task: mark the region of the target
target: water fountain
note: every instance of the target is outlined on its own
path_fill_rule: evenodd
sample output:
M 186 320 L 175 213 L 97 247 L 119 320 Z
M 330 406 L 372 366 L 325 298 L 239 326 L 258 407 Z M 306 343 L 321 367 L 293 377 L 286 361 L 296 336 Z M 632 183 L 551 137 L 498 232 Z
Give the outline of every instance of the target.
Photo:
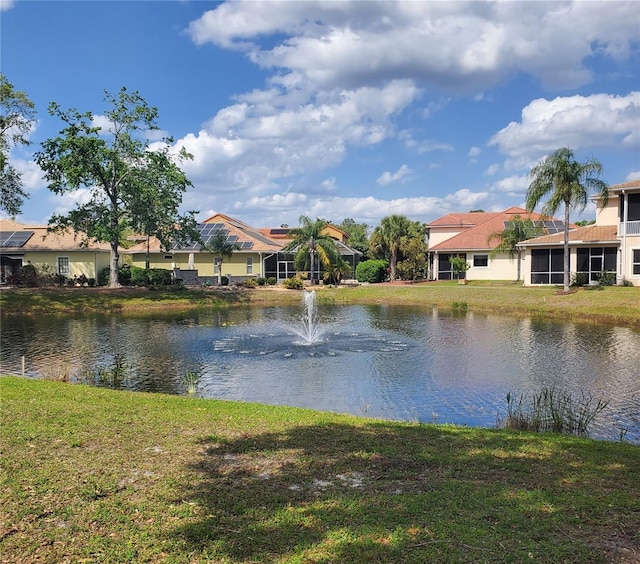
M 308 345 L 312 345 L 320 342 L 324 330 L 319 323 L 316 304 L 316 295 L 315 291 L 305 291 L 303 297 L 303 313 L 300 318 L 298 325 L 292 325 L 291 328 L 300 339 L 296 344 Z

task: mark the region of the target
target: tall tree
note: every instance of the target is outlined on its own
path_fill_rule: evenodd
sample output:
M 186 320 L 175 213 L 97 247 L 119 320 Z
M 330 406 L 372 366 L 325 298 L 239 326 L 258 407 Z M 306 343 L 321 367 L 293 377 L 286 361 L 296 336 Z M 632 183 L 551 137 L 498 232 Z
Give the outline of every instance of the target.
M 538 236 L 542 234 L 542 228 L 538 226 L 530 219 L 524 219 L 519 215 L 515 214 L 506 226 L 504 230 L 491 233 L 488 237 L 487 243 L 490 244 L 497 239 L 500 242 L 490 251 L 490 256 L 493 260 L 498 254 L 506 254 L 512 259 L 517 256 L 517 281 L 520 281 L 521 275 L 521 250 L 517 245 L 521 242 Z
M 52 227 L 61 229 L 70 228 L 85 233 L 87 238 L 109 243 L 111 248 L 109 287 L 118 287 L 118 248 L 122 233 L 129 228 L 151 230 L 166 240 L 173 234 L 180 234 L 181 226 L 194 225 L 193 211 L 179 217 L 177 209 L 190 182 L 178 164 L 191 156 L 183 149 L 175 156 L 168 151 L 172 138 L 164 138 L 163 148 L 152 150 L 145 135 L 151 130 L 157 130 L 157 108 L 149 106 L 139 93 L 122 88 L 115 96 L 105 91 L 105 101 L 109 107 L 104 115 L 109 125 L 104 129 L 97 124 L 91 112 L 81 113 L 74 109 L 64 111 L 55 103 L 50 104 L 49 113 L 67 124 L 60 132 L 59 136 L 43 142 L 41 151 L 36 154 L 36 161 L 44 172 L 51 191 L 57 194 L 73 193 L 83 189 L 88 190 L 90 197 L 88 203 L 80 204 L 66 215 L 55 215 L 49 220 Z
M 424 227 L 418 222 L 413 222 L 412 228 L 409 234 L 405 235 L 401 239 L 399 258 L 397 265 L 397 273 L 405 280 L 417 280 L 426 277 L 427 271 L 427 247 Z
M 602 174 L 602 164 L 596 160 L 590 159 L 583 163 L 576 161 L 573 152 L 567 148 L 559 148 L 545 159 L 532 168 L 529 174 L 532 181 L 526 194 L 526 208 L 530 213 L 546 196 L 550 196 L 542 208 L 542 213 L 549 216 L 554 216 L 560 207 L 564 205 L 564 268 L 563 285 L 565 293 L 569 291 L 570 283 L 570 261 L 569 246 L 570 210 L 575 207 L 581 211 L 586 207 L 590 191 L 599 195 L 603 206 L 607 203 L 609 194 L 608 185 L 597 177 Z
M 240 248 L 237 243 L 227 241 L 227 234 L 217 233 L 204 247 L 204 249 L 210 252 L 214 255 L 214 261 L 217 257 L 219 266 L 218 273 L 218 285 L 222 285 L 222 265 L 225 258 L 231 258 L 234 251 Z
M 13 86 L 4 75 L 0 73 L 0 210 L 14 216 L 19 214 L 25 199 L 29 197 L 24 189 L 21 174 L 9 161 L 9 154 L 12 148 L 17 145 L 29 145 L 28 134 L 35 121 L 35 110 L 34 105 L 29 99 L 26 93 L 15 90 Z
M 370 238 L 370 247 L 374 255 L 379 258 L 386 258 L 389 262 L 389 272 L 391 281 L 396 280 L 397 274 L 397 264 L 400 259 L 402 247 L 409 248 L 403 237 L 420 237 L 424 243 L 425 237 L 425 232 L 423 226 L 418 222 L 413 222 L 406 217 L 401 215 L 392 215 L 384 217 L 381 221 L 380 225 L 375 228 Z
M 317 261 L 319 271 L 321 264 L 326 266 L 337 261 L 339 255 L 335 241 L 328 235 L 321 232 L 328 225 L 327 221 L 319 219 L 313 220 L 303 214 L 299 219 L 301 226 L 290 230 L 289 235 L 292 239 L 283 249 L 284 252 L 294 252 L 294 266 L 299 270 L 310 270 L 311 285 L 316 284 L 315 271 Z
M 346 218 L 337 226 L 348 235 L 348 246 L 363 253 L 362 260 L 366 260 L 368 258 L 369 248 L 369 235 L 370 227 L 365 223 L 357 223 L 351 218 Z

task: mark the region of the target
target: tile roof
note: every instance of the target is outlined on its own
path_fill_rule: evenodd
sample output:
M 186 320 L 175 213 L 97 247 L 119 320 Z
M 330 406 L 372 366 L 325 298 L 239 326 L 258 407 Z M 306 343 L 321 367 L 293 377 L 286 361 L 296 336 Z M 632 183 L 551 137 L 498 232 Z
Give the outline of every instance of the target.
M 609 191 L 619 191 L 625 189 L 632 188 L 636 188 L 640 189 L 640 179 L 634 180 L 619 184 L 609 186 Z
M 224 229 L 228 231 L 228 237 L 237 237 L 236 241 L 239 243 L 244 242 L 251 243 L 250 248 L 240 249 L 234 252 L 242 253 L 265 252 L 278 252 L 283 246 L 282 242 L 266 236 L 262 231 L 252 227 L 247 224 L 229 216 L 222 214 L 216 214 L 201 222 L 205 224 L 219 223 L 224 225 Z M 135 245 L 124 251 L 129 254 L 147 252 L 147 241 L 145 240 Z M 160 243 L 154 236 L 149 239 L 149 248 L 150 252 L 163 252 Z M 187 248 L 181 249 L 179 248 L 166 251 L 172 253 L 185 253 L 198 252 L 199 249 Z
M 551 219 L 535 212 L 528 213 L 525 209 L 518 207 L 512 207 L 502 212 L 483 212 L 459 214 L 449 214 L 438 220 L 428 225 L 428 227 L 443 227 L 455 224 L 446 223 L 455 217 L 462 217 L 466 222 L 467 228 L 460 233 L 432 247 L 429 247 L 429 251 L 455 251 L 478 250 L 491 250 L 501 242 L 498 238 L 488 242 L 489 236 L 494 233 L 504 231 L 504 222 L 512 220 L 515 215 L 519 215 L 523 219 L 530 219 L 535 221 Z M 474 224 L 470 224 L 470 220 L 474 220 Z
M 580 227 L 570 230 L 569 235 L 569 239 L 570 243 L 614 243 L 619 244 L 619 239 L 617 239 L 617 226 L 613 225 L 600 226 L 596 225 L 591 225 Z M 549 245 L 562 245 L 564 242 L 564 232 L 551 235 L 547 235 L 521 242 L 520 245 L 524 247 L 528 246 Z
M 98 243 L 94 241 L 87 241 L 82 232 L 74 232 L 70 230 L 60 231 L 49 231 L 48 226 L 44 225 L 27 225 L 19 223 L 9 219 L 0 220 L 0 231 L 29 231 L 34 233 L 19 250 L 24 251 L 109 251 L 110 247 L 108 243 Z

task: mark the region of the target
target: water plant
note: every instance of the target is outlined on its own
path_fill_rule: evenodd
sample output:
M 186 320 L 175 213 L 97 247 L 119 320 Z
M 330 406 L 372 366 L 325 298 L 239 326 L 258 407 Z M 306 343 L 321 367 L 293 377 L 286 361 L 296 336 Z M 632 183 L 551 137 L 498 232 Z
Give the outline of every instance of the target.
M 468 310 L 468 306 L 467 302 L 458 302 L 456 301 L 452 303 L 452 310 L 455 311 L 465 312 Z
M 608 405 L 608 401 L 600 399 L 596 400 L 591 394 L 582 393 L 580 397 L 576 399 L 567 390 L 558 390 L 554 387 L 548 387 L 530 396 L 523 394 L 517 397 L 508 392 L 506 396 L 507 406 L 507 416 L 499 423 L 506 429 L 540 432 L 549 432 L 571 434 L 583 436 L 587 435 L 590 426 L 594 420 Z
M 189 395 L 195 395 L 197 389 L 197 385 L 200 378 L 200 374 L 192 371 L 186 370 L 185 375 L 183 379 L 183 384 L 186 388 Z
M 113 366 L 109 367 L 86 368 L 79 373 L 77 377 L 78 382 L 95 386 L 116 389 L 122 388 L 127 380 L 128 372 L 129 367 L 121 355 L 116 355 Z

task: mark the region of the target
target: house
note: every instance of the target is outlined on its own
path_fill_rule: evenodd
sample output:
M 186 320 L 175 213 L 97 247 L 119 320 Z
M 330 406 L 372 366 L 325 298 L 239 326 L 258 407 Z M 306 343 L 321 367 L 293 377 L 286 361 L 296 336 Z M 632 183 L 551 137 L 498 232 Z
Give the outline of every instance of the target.
M 23 265 L 30 264 L 71 279 L 83 275 L 90 279 L 97 279 L 99 273 L 109 265 L 110 250 L 109 245 L 87 241 L 83 234 L 70 231 L 50 231 L 47 226 L 21 224 L 10 219 L 1 219 L 0 224 L 0 271 L 2 283 L 6 283 L 12 274 L 16 273 Z
M 216 236 L 223 235 L 227 237 L 227 242 L 235 243 L 238 247 L 229 258 L 224 258 L 221 266 L 220 259 L 196 244 L 182 246 L 174 245 L 171 249 L 164 251 L 156 238 L 152 237 L 126 250 L 121 254 L 130 255 L 133 265 L 144 268 L 148 257 L 150 267 L 170 269 L 187 284 L 212 282 L 216 281 L 219 274 L 225 276 L 231 281 L 239 281 L 248 278 L 276 276 L 276 266 L 267 265 L 268 260 L 278 255 L 284 244 L 266 236 L 258 230 L 232 217 L 222 214 L 216 214 L 197 225 L 202 239 L 206 243 Z
M 348 234 L 339 228 L 331 224 L 327 224 L 322 230 L 322 234 L 327 235 L 334 240 L 339 253 L 342 259 L 346 261 L 351 267 L 353 274 L 362 256 L 361 252 L 348 246 Z M 296 271 L 293 263 L 294 259 L 294 253 L 284 253 L 280 252 L 277 257 L 268 259 L 267 268 L 269 272 L 276 271 L 274 275 L 279 281 L 295 275 Z M 260 231 L 266 236 L 281 243 L 283 247 L 291 242 L 290 232 L 292 228 L 284 227 L 278 228 L 261 228 Z
M 597 205 L 596 224 L 577 228 L 569 231 L 570 273 L 575 274 L 582 274 L 585 280 L 591 282 L 599 280 L 609 272 L 618 284 L 629 283 L 640 287 L 640 179 L 609 187 L 609 199 L 606 205 L 602 208 L 600 198 L 593 198 Z M 525 285 L 548 284 L 562 284 L 564 267 L 564 233 L 557 233 L 525 241 L 519 245 L 523 250 L 523 267 Z
M 149 267 L 170 269 L 187 284 L 217 283 L 218 274 L 226 276 L 231 283 L 237 283 L 249 278 L 274 278 L 279 281 L 295 276 L 297 272 L 293 265 L 293 253 L 281 251 L 290 241 L 290 228 L 256 228 L 224 214 L 218 213 L 198 225 L 201 236 L 205 243 L 214 237 L 224 235 L 227 241 L 238 246 L 231 256 L 222 260 L 222 272 L 220 272 L 220 259 L 196 244 L 182 246 L 176 245 L 169 250 L 163 251 L 158 240 L 152 237 L 122 252 L 123 255 L 129 255 L 134 266 L 145 267 L 148 259 Z M 346 244 L 347 233 L 332 225 L 326 225 L 325 232 L 334 239 L 341 255 L 355 268 L 361 255 L 359 251 L 352 249 Z
M 449 259 L 454 256 L 463 256 L 470 266 L 465 277 L 470 280 L 520 280 L 519 257 L 501 253 L 492 258 L 490 254 L 500 242 L 499 238 L 489 239 L 492 234 L 499 233 L 517 216 L 524 220 L 530 220 L 546 233 L 564 228 L 564 223 L 552 218 L 547 218 L 537 213 L 530 213 L 519 207 L 513 207 L 501 212 L 485 212 L 451 213 L 428 224 L 429 236 L 428 258 L 430 278 L 434 280 L 449 280 L 458 278 L 458 274 L 453 271 Z

